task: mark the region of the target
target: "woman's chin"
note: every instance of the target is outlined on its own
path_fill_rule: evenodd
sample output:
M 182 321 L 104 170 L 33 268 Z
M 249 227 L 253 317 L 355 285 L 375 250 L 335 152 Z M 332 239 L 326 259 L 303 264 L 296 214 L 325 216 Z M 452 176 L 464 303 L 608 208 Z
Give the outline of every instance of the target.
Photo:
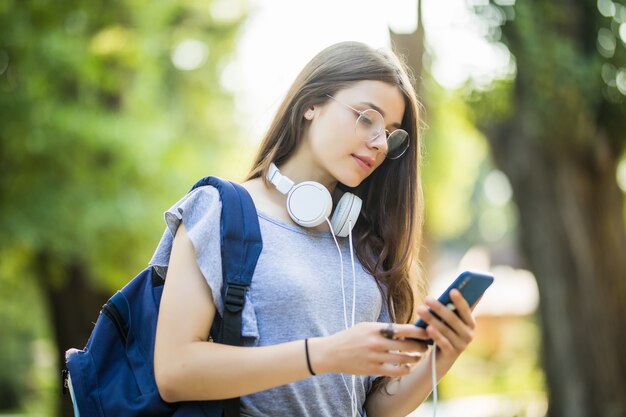
M 358 186 L 365 178 L 363 175 L 346 175 L 339 178 L 339 182 L 348 187 L 353 188 Z

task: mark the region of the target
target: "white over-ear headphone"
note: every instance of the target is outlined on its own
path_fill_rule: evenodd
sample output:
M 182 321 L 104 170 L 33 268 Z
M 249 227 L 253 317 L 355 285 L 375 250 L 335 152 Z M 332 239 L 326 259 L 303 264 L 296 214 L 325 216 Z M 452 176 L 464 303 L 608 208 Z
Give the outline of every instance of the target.
M 286 176 L 282 175 L 274 163 L 271 163 L 267 179 L 283 194 L 287 195 L 286 209 L 295 223 L 305 227 L 314 227 L 319 225 L 330 216 L 332 208 L 332 200 L 330 192 L 320 183 L 312 181 L 307 181 L 296 184 Z M 339 201 L 330 221 L 335 235 L 342 237 L 348 236 L 350 229 L 356 223 L 362 206 L 362 200 L 354 194 L 345 192 Z

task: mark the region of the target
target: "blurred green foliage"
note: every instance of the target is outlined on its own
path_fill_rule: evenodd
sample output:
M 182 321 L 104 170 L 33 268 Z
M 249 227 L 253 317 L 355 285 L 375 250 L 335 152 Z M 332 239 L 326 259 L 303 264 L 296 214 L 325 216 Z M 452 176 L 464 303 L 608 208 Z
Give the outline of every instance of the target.
M 141 0 L 118 2 L 91 1 L 7 0 L 0 2 L 0 231 L 0 409 L 17 407 L 18 394 L 33 388 L 28 369 L 33 356 L 29 350 L 48 328 L 41 320 L 46 317 L 36 285 L 39 279 L 33 267 L 42 253 L 55 262 L 48 268 L 47 283 L 60 289 L 65 283 L 62 265 L 75 262 L 87 267 L 86 275 L 94 286 L 108 290 L 115 289 L 146 264 L 164 228 L 161 214 L 199 178 L 209 174 L 232 175 L 223 161 L 225 154 L 233 154 L 241 145 L 233 134 L 232 99 L 220 86 L 220 74 L 229 61 L 245 11 L 244 2 L 188 0 L 152 2 Z M 235 9 L 228 18 L 215 10 Z
M 17 408 L 22 391 L 29 385 L 28 377 L 33 365 L 34 357 L 33 352 L 29 347 L 38 334 L 45 334 L 47 329 L 46 324 L 35 319 L 42 316 L 41 305 L 38 301 L 32 283 L 27 280 L 19 279 L 2 281 L 0 288 L 0 332 L 2 338 L 0 345 L 0 405 L 4 408 Z M 19 254 L 15 254 L 14 263 L 1 262 L 0 267 L 0 274 L 7 276 L 17 276 L 24 265 L 20 265 Z M 20 295 L 20 299 L 14 300 L 14 295 Z M 33 306 L 27 309 L 23 306 Z
M 495 169 L 488 143 L 483 133 L 477 127 L 474 119 L 476 110 L 467 99 L 466 87 L 451 91 L 439 86 L 435 80 L 426 76 L 424 80 L 428 107 L 426 127 L 423 138 L 424 156 L 421 172 L 424 186 L 426 218 L 425 228 L 428 237 L 439 245 L 464 251 L 478 243 L 490 247 L 501 245 L 511 246 L 516 236 L 517 210 L 509 194 L 498 201 L 489 198 L 489 177 L 500 172 Z M 506 89 L 511 83 L 497 79 L 491 89 L 496 90 L 503 85 L 503 91 L 493 95 L 493 99 L 482 103 L 484 107 L 490 106 L 490 114 L 506 114 L 510 109 L 509 96 Z M 503 175 L 505 184 L 497 184 L 496 192 L 501 194 L 511 188 Z
M 623 33 L 626 22 L 626 6 L 623 1 L 600 0 L 582 2 L 569 10 L 560 2 L 504 1 L 479 2 L 468 1 L 476 14 L 494 35 L 491 40 L 510 51 L 516 73 L 505 79 L 497 80 L 486 88 L 478 88 L 474 85 L 468 85 L 466 97 L 470 104 L 472 119 L 483 129 L 491 122 L 515 117 L 523 110 L 524 124 L 530 127 L 528 136 L 536 147 L 571 152 L 588 152 L 589 141 L 596 137 L 599 124 L 605 130 L 612 150 L 622 148 L 624 140 L 623 125 L 626 115 L 626 44 Z M 524 102 L 532 99 L 532 111 L 522 108 Z M 546 136 L 550 137 L 550 141 L 542 140 Z
M 456 239 L 469 228 L 474 214 L 468 209 L 479 174 L 481 165 L 487 157 L 488 147 L 484 138 L 469 121 L 465 104 L 457 93 L 444 90 L 433 81 L 430 81 L 428 91 L 428 127 L 425 131 L 424 142 L 425 150 L 422 175 L 426 198 L 426 228 L 437 240 Z
M 7 251 L 3 252 L 0 267 L 0 277 L 16 277 L 0 280 L 0 410 L 15 410 L 23 407 L 34 415 L 51 415 L 50 411 L 56 402 L 54 387 L 58 382 L 54 360 L 54 347 L 50 340 L 50 322 L 35 281 L 29 278 L 27 273 L 28 267 L 24 262 L 28 260 L 23 251 L 16 250 L 11 253 Z

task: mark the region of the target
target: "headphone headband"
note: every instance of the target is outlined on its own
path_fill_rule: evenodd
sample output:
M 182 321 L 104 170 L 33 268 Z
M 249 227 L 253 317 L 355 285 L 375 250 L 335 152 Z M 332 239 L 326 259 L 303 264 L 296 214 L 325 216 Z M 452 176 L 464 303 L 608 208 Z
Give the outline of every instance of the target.
M 278 191 L 285 195 L 289 193 L 289 191 L 294 187 L 294 182 L 285 176 L 281 174 L 279 170 L 275 164 L 271 163 L 268 174 L 268 180 L 276 187 Z

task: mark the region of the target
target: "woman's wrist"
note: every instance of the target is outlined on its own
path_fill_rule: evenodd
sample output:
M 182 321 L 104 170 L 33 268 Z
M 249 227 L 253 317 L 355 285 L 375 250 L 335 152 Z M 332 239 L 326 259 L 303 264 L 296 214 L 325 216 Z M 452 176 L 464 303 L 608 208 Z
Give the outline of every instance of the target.
M 309 354 L 308 341 L 309 339 L 308 338 L 304 340 L 305 352 L 307 367 L 309 372 L 311 376 L 315 376 L 316 374 L 311 365 L 310 355 Z
M 308 339 L 308 358 L 311 369 L 315 375 L 325 373 L 332 372 L 333 366 L 331 362 L 332 357 L 329 353 L 329 337 L 316 337 Z
M 436 353 L 436 368 L 437 374 L 440 378 L 448 372 L 452 367 L 458 358 L 458 356 L 449 357 L 449 356 L 444 355 L 439 349 Z M 428 361 L 430 365 L 430 357 Z

